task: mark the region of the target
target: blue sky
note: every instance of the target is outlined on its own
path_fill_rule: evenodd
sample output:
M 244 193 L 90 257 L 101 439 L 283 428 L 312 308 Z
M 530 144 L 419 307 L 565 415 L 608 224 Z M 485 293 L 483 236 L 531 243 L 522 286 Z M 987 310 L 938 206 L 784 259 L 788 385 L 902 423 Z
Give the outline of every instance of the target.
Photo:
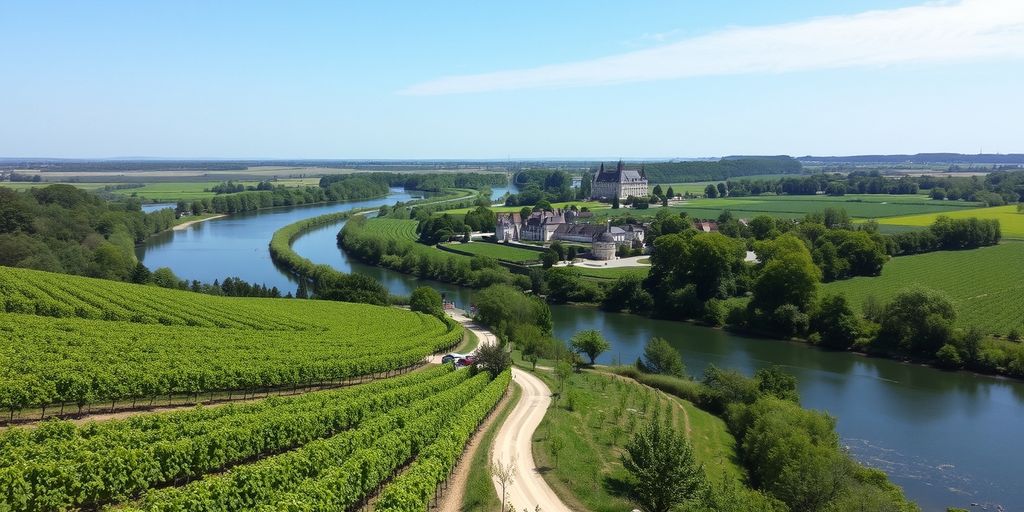
M 436 2 L 61 2 L 8 0 L 0 4 L 0 156 L 45 157 L 332 158 L 659 158 L 754 154 L 846 154 L 948 151 L 1024 152 L 1024 3 L 1018 0 L 910 1 L 696 1 Z

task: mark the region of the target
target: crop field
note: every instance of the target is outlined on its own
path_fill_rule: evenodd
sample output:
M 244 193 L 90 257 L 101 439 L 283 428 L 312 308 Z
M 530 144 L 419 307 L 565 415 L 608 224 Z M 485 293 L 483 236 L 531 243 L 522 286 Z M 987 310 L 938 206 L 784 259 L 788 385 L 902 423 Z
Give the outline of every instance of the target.
M 854 307 L 860 307 L 870 295 L 885 303 L 898 292 L 913 286 L 921 286 L 944 292 L 958 308 L 960 326 L 976 325 L 991 333 L 1006 335 L 1013 328 L 1024 329 L 1024 282 L 1020 278 L 1024 273 L 1024 242 L 1005 242 L 997 246 L 961 251 L 945 251 L 894 258 L 884 266 L 881 277 L 861 277 L 825 284 L 822 289 L 826 293 L 844 293 Z
M 77 425 L 66 421 L 50 422 L 34 430 L 15 428 L 0 432 L 0 508 L 13 511 L 117 508 L 128 511 L 210 510 L 354 510 L 379 489 L 376 510 L 422 510 L 459 457 L 468 438 L 505 392 L 511 375 L 507 372 L 492 380 L 487 372 L 475 375 L 446 365 L 407 375 L 343 389 L 213 408 L 200 408 Z
M 410 367 L 430 354 L 458 344 L 462 338 L 462 326 L 451 326 L 424 314 L 376 306 L 325 301 L 223 297 L 44 272 L 0 267 L 0 396 L 0 410 L 16 411 L 56 404 L 78 406 L 106 402 L 111 410 L 115 402 L 144 400 L 167 395 L 317 385 Z
M 462 254 L 486 256 L 500 260 L 518 263 L 540 260 L 542 252 L 507 245 L 485 242 L 473 242 L 469 243 L 456 243 L 444 244 L 447 247 Z
M 931 225 L 939 214 L 960 219 L 974 217 L 981 219 L 995 219 L 999 220 L 1003 238 L 1024 239 L 1024 213 L 1018 213 L 1016 204 L 996 207 L 986 208 L 970 208 L 940 213 L 893 217 L 879 220 L 880 224 L 888 226 L 902 226 L 921 227 Z
M 380 218 L 373 218 L 366 220 L 365 229 L 376 236 L 388 240 L 400 240 L 415 241 L 419 238 L 416 230 L 418 223 L 416 220 Z
M 788 218 L 800 218 L 809 213 L 819 212 L 827 208 L 843 208 L 851 217 L 863 219 L 892 217 L 916 214 L 927 214 L 977 209 L 978 203 L 943 201 L 934 201 L 922 195 L 867 195 L 815 196 L 762 196 L 690 200 L 680 205 L 667 207 L 674 212 L 685 212 L 695 218 L 717 218 L 722 211 L 728 210 L 741 218 L 750 218 L 760 215 Z M 653 217 L 662 207 L 653 205 L 648 210 L 630 209 L 595 211 L 595 222 L 607 217 L 623 215 L 627 212 L 636 217 Z

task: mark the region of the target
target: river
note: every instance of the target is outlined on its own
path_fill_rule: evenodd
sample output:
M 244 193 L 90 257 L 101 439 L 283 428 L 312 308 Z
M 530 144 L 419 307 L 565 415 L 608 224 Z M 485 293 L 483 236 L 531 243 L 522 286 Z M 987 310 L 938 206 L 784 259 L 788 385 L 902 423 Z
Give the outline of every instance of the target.
M 654 335 L 665 338 L 681 351 L 689 373 L 698 376 L 709 363 L 751 374 L 762 366 L 781 365 L 797 377 L 803 406 L 823 410 L 838 418 L 837 427 L 844 444 L 859 461 L 887 472 L 925 511 L 943 511 L 948 506 L 970 508 L 974 502 L 991 510 L 1024 510 L 1024 486 L 1019 485 L 1024 467 L 1024 443 L 1020 442 L 1024 417 L 1024 383 L 964 373 L 954 373 L 882 359 L 816 349 L 802 344 L 741 336 L 721 330 L 621 314 L 609 314 L 587 307 L 553 306 L 555 335 L 565 340 L 580 329 L 599 329 L 612 342 L 612 349 L 597 360 L 602 363 L 633 362 L 642 352 L 644 343 Z M 288 223 L 325 213 L 410 200 L 411 195 L 395 189 L 387 199 L 266 210 L 206 221 L 183 230 L 160 233 L 139 249 L 139 256 L 151 270 L 166 265 L 182 278 L 210 281 L 230 276 L 278 287 L 283 292 L 295 290 L 294 280 L 273 265 L 266 248 L 273 232 Z M 299 254 L 343 271 L 362 273 L 381 280 L 392 293 L 405 294 L 420 285 L 432 286 L 462 307 L 472 302 L 472 289 L 426 281 L 349 260 L 334 242 L 340 224 L 319 229 L 299 238 L 293 246 Z

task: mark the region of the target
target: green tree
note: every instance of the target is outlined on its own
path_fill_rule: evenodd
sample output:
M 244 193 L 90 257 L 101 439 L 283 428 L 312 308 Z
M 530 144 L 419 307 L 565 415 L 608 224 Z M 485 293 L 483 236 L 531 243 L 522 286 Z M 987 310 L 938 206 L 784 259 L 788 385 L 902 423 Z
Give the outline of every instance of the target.
M 845 296 L 840 294 L 823 297 L 814 309 L 810 318 L 810 331 L 820 333 L 820 345 L 838 349 L 848 349 L 860 335 L 861 329 L 860 320 L 853 311 Z
M 599 331 L 595 330 L 584 330 L 578 332 L 571 338 L 570 343 L 573 350 L 579 353 L 586 354 L 590 360 L 590 364 L 594 364 L 597 357 L 610 348 L 609 342 L 603 338 Z
M 617 209 L 621 206 L 620 205 L 619 197 L 617 195 L 613 197 L 612 205 L 611 208 L 613 209 Z
M 542 253 L 541 258 L 543 268 L 548 269 L 553 267 L 559 261 L 559 257 L 556 251 L 551 249 L 547 249 Z
M 478 370 L 486 371 L 490 373 L 492 377 L 496 377 L 511 366 L 511 354 L 502 346 L 495 343 L 487 343 L 481 345 L 475 352 L 474 367 Z
M 795 305 L 802 311 L 806 311 L 814 298 L 822 273 L 814 263 L 807 247 L 798 238 L 788 233 L 773 241 L 761 244 L 762 251 L 757 252 L 760 256 L 769 258 L 754 285 L 753 296 L 751 304 L 765 312 L 773 312 L 779 307 L 785 304 Z
M 718 198 L 718 189 L 712 184 L 708 184 L 705 189 L 705 196 L 708 198 Z
M 411 310 L 425 313 L 439 317 L 443 317 L 444 314 L 443 309 L 442 297 L 437 291 L 429 287 L 418 287 L 411 293 L 409 302 Z
M 659 197 L 663 196 L 663 192 L 661 186 L 659 185 L 655 185 L 652 191 L 653 195 Z
M 566 249 L 562 242 L 556 240 L 551 244 L 550 249 L 554 251 L 557 254 L 559 261 L 566 260 Z
M 717 184 L 718 197 L 726 197 L 728 193 L 728 191 L 725 182 L 721 182 Z
M 658 337 L 654 337 L 645 345 L 644 352 L 644 368 L 647 372 L 683 377 L 685 372 L 685 367 L 681 356 L 677 350 L 669 344 L 667 340 Z
M 795 403 L 799 403 L 799 394 L 797 390 L 797 381 L 794 375 L 784 372 L 780 366 L 773 366 L 760 369 L 755 373 L 754 378 L 758 385 L 759 391 L 764 395 L 790 401 Z
M 876 342 L 880 348 L 928 357 L 932 356 L 945 344 L 950 342 L 957 313 L 953 304 L 943 293 L 923 288 L 912 288 L 898 293 L 885 307 L 881 315 L 880 326 Z
M 673 190 L 672 186 L 667 187 L 666 196 L 668 198 L 674 198 L 675 196 L 674 190 Z
M 703 466 L 698 464 L 689 442 L 685 436 L 660 421 L 652 421 L 631 438 L 625 447 L 623 465 L 632 477 L 632 499 L 646 512 L 667 512 L 688 501 L 703 498 L 708 488 Z

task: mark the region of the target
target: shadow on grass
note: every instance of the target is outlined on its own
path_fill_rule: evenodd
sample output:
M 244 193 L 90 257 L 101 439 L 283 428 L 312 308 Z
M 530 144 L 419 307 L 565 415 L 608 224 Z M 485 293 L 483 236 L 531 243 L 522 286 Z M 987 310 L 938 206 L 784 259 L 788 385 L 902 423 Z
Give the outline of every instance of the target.
M 628 499 L 631 497 L 632 486 L 627 480 L 619 477 L 611 476 L 603 477 L 603 488 L 612 496 Z

